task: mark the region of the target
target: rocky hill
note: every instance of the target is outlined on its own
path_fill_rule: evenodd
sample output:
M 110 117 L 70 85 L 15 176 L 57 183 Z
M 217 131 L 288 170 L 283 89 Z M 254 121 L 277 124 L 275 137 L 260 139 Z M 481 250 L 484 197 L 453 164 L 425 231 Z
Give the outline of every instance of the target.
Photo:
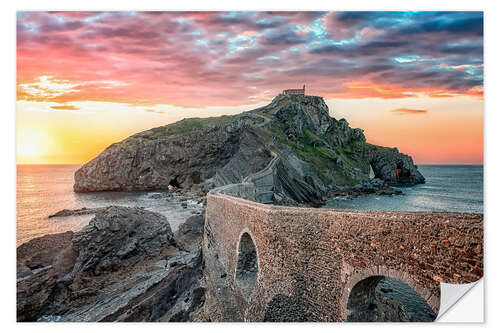
M 370 184 L 370 173 L 380 180 L 377 184 L 391 185 L 424 183 L 424 179 L 409 156 L 398 152 L 397 148 L 387 148 L 367 143 L 362 130 L 351 128 L 345 119 L 337 120 L 331 117 L 323 98 L 316 96 L 289 96 L 279 95 L 267 106 L 236 115 L 207 118 L 191 118 L 136 134 L 118 143 L 112 144 L 98 156 L 80 168 L 75 174 L 74 191 L 79 192 L 164 189 L 171 185 L 185 190 L 194 189 L 209 189 L 214 187 L 243 181 L 246 177 L 263 169 L 275 156 L 279 156 L 276 166 L 274 186 L 275 197 L 285 204 L 308 203 L 320 200 L 330 193 L 355 187 L 359 188 Z

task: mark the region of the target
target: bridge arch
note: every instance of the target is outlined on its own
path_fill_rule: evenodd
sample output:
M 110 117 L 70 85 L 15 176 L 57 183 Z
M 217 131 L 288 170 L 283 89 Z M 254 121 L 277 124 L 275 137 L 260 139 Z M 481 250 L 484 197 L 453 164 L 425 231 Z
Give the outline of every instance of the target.
M 346 321 L 351 312 L 348 307 L 354 307 L 364 309 L 370 307 L 375 297 L 375 289 L 380 281 L 385 277 L 391 278 L 404 283 L 417 294 L 421 297 L 424 302 L 431 308 L 435 315 L 438 315 L 440 303 L 439 286 L 437 288 L 437 293 L 432 291 L 418 283 L 406 272 L 388 268 L 384 266 L 373 266 L 354 273 L 347 277 L 345 285 L 340 302 L 340 307 L 343 321 Z
M 237 250 L 236 258 L 237 258 L 234 276 L 237 284 L 241 289 L 244 296 L 249 297 L 253 290 L 258 277 L 259 270 L 258 255 L 257 247 L 250 231 L 246 228 L 239 234 L 236 252 Z

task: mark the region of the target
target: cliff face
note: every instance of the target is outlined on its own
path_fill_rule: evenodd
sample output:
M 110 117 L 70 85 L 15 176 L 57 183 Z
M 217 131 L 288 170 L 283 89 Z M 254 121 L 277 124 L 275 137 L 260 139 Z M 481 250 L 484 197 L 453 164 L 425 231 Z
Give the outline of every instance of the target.
M 264 168 L 277 154 L 280 158 L 276 165 L 275 192 L 288 203 L 313 201 L 319 199 L 329 191 L 356 185 L 368 179 L 371 167 L 377 177 L 392 185 L 401 183 L 410 184 L 423 183 L 424 179 L 410 157 L 393 149 L 367 144 L 362 129 L 352 129 L 344 119 L 337 120 L 329 116 L 328 108 L 323 99 L 316 96 L 287 96 L 279 95 L 267 106 L 237 115 L 202 119 L 198 118 L 185 119 L 176 123 L 139 133 L 111 146 L 76 172 L 74 190 L 80 192 L 115 190 L 141 190 L 165 188 L 169 185 L 189 189 L 195 184 L 209 188 L 242 181 L 246 177 Z

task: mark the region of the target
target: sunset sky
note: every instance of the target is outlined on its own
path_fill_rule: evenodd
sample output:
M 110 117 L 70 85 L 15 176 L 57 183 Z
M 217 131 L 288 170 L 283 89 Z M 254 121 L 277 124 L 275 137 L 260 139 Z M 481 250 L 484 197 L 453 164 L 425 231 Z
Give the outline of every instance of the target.
M 417 164 L 483 164 L 483 14 L 479 12 L 17 12 L 17 162 L 33 164 L 71 163 L 78 164 L 89 161 L 110 144 L 137 132 L 187 118 L 239 113 L 266 104 L 283 89 L 306 87 L 306 94 L 323 96 L 333 117 L 347 119 L 351 126 L 363 128 L 368 142 L 394 147 L 412 156 Z

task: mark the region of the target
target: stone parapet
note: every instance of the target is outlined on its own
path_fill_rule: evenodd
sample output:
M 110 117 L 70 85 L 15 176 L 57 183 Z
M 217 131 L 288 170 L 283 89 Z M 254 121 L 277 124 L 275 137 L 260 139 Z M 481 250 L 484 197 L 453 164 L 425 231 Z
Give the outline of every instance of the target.
M 483 214 L 419 212 L 366 211 L 337 211 L 329 209 L 289 207 L 266 205 L 228 195 L 219 190 L 209 193 L 207 200 L 204 243 L 205 275 L 207 282 L 207 303 L 211 305 L 214 319 L 224 321 L 302 320 L 313 321 L 344 321 L 348 314 L 347 303 L 352 287 L 369 276 L 388 276 L 405 282 L 424 298 L 434 311 L 439 312 L 440 282 L 453 283 L 472 283 L 483 276 Z M 244 233 L 248 233 L 255 245 L 258 265 L 257 279 L 250 292 L 243 291 L 235 280 L 239 240 Z M 231 195 L 242 193 L 251 199 L 252 185 L 241 184 L 231 188 Z

